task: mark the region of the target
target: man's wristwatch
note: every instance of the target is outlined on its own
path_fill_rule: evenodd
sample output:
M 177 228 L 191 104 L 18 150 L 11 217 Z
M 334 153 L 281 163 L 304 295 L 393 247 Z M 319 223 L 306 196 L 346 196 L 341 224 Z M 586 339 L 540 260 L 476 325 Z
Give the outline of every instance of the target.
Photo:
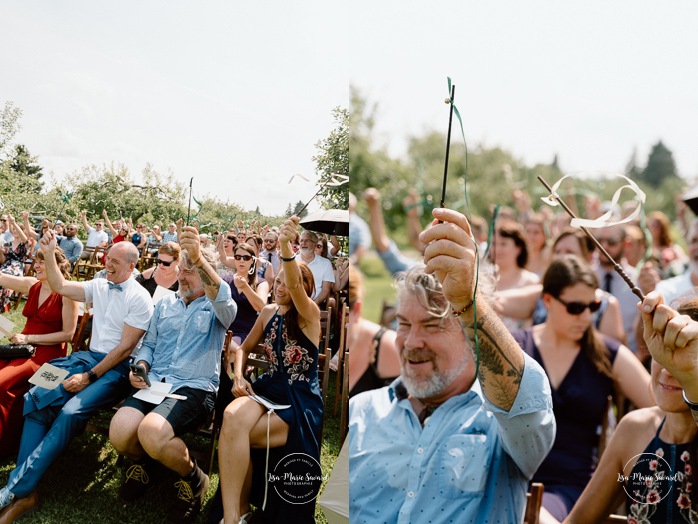
M 99 378 L 97 374 L 91 369 L 87 371 L 87 373 L 89 382 L 92 383 L 96 381 Z

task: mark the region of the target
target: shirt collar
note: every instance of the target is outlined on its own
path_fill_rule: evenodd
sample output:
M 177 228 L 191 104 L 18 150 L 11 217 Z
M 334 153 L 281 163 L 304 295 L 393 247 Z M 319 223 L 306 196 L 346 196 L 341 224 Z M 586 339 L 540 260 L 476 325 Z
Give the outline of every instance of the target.
M 397 377 L 388 387 L 388 394 L 391 402 L 398 402 L 408 398 L 408 393 L 402 381 L 401 377 Z M 466 392 L 456 396 L 456 397 L 468 395 L 472 392 L 479 397 L 482 402 L 484 402 L 484 397 L 479 380 L 476 379 L 469 390 Z M 448 399 L 447 402 L 452 399 Z

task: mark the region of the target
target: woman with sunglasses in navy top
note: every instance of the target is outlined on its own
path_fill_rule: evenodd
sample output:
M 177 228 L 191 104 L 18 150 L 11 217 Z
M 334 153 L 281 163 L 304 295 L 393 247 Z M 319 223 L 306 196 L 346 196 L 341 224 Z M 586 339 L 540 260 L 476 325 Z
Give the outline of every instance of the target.
M 551 451 L 533 478 L 533 482 L 542 482 L 545 487 L 540 523 L 560 522 L 565 518 L 591 478 L 594 468 L 599 437 L 597 431 L 606 413 L 607 397 L 614 393 L 614 386 L 637 407 L 645 407 L 653 405 L 649 392 L 649 374 L 629 349 L 613 339 L 600 334 L 593 325 L 593 313 L 601 307 L 595 292 L 598 285 L 596 274 L 588 264 L 574 255 L 565 255 L 552 261 L 543 278 L 543 301 L 548 311 L 547 322 L 513 334 L 525 352 L 541 364 L 549 378 L 557 427 L 556 439 Z
M 174 292 L 178 290 L 178 267 L 180 256 L 180 247 L 177 243 L 171 242 L 167 242 L 159 247 L 155 265 L 142 273 L 136 277 L 136 281 L 140 283 L 150 294 L 153 298 L 158 287 Z

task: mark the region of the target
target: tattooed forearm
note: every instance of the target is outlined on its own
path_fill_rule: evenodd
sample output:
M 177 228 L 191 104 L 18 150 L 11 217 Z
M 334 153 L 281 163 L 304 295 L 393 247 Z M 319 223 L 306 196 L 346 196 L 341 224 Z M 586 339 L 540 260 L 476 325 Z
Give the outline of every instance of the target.
M 524 362 L 521 349 L 493 311 L 485 308 L 478 312 L 477 325 L 477 346 L 479 350 L 479 365 L 478 376 L 484 393 L 495 405 L 508 410 L 514 402 L 524 372 Z M 472 320 L 468 323 L 464 323 L 465 332 L 475 355 L 476 353 L 475 324 Z
M 201 280 L 206 294 L 212 301 L 217 297 L 221 282 L 221 278 L 205 260 L 202 257 L 196 267 Z

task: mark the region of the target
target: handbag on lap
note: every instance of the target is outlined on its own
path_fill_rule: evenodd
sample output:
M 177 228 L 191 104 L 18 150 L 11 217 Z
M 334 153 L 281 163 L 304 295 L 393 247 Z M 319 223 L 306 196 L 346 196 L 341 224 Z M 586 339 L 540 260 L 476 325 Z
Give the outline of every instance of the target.
M 28 344 L 0 344 L 0 359 L 6 359 L 29 358 L 34 357 L 36 350 L 35 346 Z

